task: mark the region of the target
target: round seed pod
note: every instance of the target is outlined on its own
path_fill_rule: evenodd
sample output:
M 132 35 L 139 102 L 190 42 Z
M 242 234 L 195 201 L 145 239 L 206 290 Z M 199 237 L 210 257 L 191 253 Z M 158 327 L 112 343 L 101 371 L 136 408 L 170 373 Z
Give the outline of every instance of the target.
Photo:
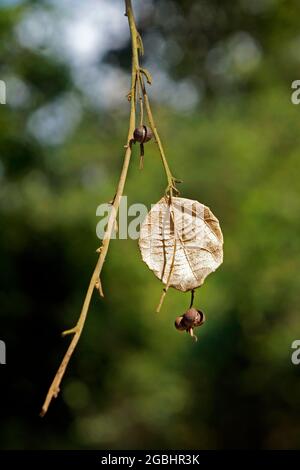
M 200 323 L 199 323 L 195 326 L 201 326 L 206 320 L 205 314 L 202 311 L 198 310 L 198 312 L 200 316 Z
M 190 308 L 184 313 L 183 318 L 183 322 L 185 326 L 187 329 L 191 327 L 193 327 L 199 324 L 201 320 L 201 317 L 198 311 L 194 308 Z
M 204 313 L 199 310 L 196 310 L 195 308 L 191 308 L 185 312 L 182 317 L 182 325 L 188 330 L 189 328 L 193 328 L 201 326 L 205 321 L 205 317 Z
M 183 316 L 178 316 L 177 318 L 176 316 L 175 323 L 175 328 L 180 331 L 184 331 L 186 328 L 183 324 L 182 319 L 183 321 Z
M 134 141 L 139 143 L 142 144 L 148 142 L 153 136 L 153 134 L 151 128 L 147 126 L 143 125 L 136 128 L 134 131 L 133 138 L 134 136 Z

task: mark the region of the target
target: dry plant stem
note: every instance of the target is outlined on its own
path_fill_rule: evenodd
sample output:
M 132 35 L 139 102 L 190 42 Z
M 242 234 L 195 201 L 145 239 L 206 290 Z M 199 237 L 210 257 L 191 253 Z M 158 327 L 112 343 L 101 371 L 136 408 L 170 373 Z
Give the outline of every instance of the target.
M 140 75 L 140 73 L 137 80 L 137 87 L 139 103 L 140 114 L 139 125 L 142 126 L 143 126 L 144 122 L 144 107 L 143 98 L 141 90 Z
M 126 10 L 131 34 L 132 52 L 132 65 L 131 88 L 130 94 L 131 100 L 131 105 L 129 123 L 129 127 L 125 155 L 122 169 L 113 205 L 113 209 L 110 214 L 102 245 L 99 250 L 99 257 L 90 281 L 89 285 L 80 315 L 76 326 L 70 330 L 65 331 L 63 335 L 74 334 L 74 335 L 65 355 L 51 384 L 40 414 L 41 416 L 45 415 L 53 398 L 56 398 L 60 390 L 60 384 L 64 375 L 69 362 L 80 338 L 84 326 L 93 292 L 95 287 L 99 289 L 101 294 L 100 285 L 101 287 L 100 275 L 105 260 L 116 219 L 126 179 L 132 150 L 131 143 L 136 121 L 136 92 L 137 80 L 139 72 L 138 46 L 137 42 L 138 38 L 138 34 L 136 28 L 130 0 L 125 0 Z
M 160 155 L 162 160 L 166 175 L 168 183 L 168 187 L 167 187 L 166 191 L 172 198 L 173 192 L 178 193 L 175 184 L 176 179 L 173 176 L 169 167 L 164 150 L 154 119 L 151 108 L 144 81 L 140 74 L 140 81 L 144 99 L 145 106 L 149 122 L 153 132 L 156 142 L 158 146 Z

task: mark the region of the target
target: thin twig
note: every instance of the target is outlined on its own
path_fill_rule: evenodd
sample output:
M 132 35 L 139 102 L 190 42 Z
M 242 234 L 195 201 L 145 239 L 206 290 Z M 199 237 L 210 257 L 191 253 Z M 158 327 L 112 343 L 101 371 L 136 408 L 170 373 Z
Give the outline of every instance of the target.
M 140 114 L 139 125 L 142 126 L 143 126 L 144 122 L 144 107 L 143 96 L 141 91 L 140 74 L 140 72 L 137 81 L 137 88 L 139 103 L 139 108 Z
M 173 176 L 169 166 L 161 140 L 155 123 L 147 92 L 144 80 L 141 74 L 139 74 L 139 77 L 141 85 L 146 110 L 149 122 L 150 125 L 157 144 L 164 168 L 166 175 L 168 183 L 166 190 L 167 194 L 169 194 L 172 198 L 173 192 L 178 195 L 178 191 L 176 187 L 176 178 Z
M 136 122 L 136 88 L 139 69 L 138 47 L 141 47 L 138 43 L 138 33 L 136 27 L 132 9 L 131 0 L 125 0 L 126 12 L 128 19 L 131 36 L 132 52 L 132 66 L 130 100 L 131 104 L 127 142 L 123 165 L 113 205 L 114 210 L 111 211 L 103 241 L 99 254 L 98 260 L 90 281 L 89 285 L 80 315 L 77 323 L 75 327 L 64 332 L 64 335 L 74 334 L 71 342 L 63 359 L 51 384 L 40 414 L 41 416 L 45 415 L 53 398 L 56 398 L 60 390 L 60 385 L 71 357 L 76 347 L 82 333 L 87 315 L 92 295 L 95 287 L 99 288 L 101 285 L 100 280 L 100 276 L 109 246 L 111 237 L 114 227 L 126 179 L 132 151 L 131 147 L 131 143 Z

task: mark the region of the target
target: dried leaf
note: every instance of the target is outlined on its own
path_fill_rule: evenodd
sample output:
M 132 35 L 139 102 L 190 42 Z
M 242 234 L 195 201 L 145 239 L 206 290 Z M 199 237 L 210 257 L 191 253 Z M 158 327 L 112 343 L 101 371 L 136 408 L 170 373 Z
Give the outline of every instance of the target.
M 178 197 L 169 198 L 163 197 L 151 210 L 147 215 L 141 227 L 139 245 L 143 260 L 154 273 L 165 285 L 170 286 L 182 291 L 187 291 L 201 286 L 208 274 L 216 270 L 223 261 L 223 236 L 217 219 L 207 207 L 197 201 Z

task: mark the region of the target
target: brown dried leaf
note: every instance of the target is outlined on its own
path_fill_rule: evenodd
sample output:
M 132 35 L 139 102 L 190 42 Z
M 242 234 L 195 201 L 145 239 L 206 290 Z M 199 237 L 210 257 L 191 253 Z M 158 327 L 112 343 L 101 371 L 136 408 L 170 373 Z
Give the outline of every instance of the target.
M 141 226 L 139 245 L 143 260 L 154 273 L 165 285 L 170 286 L 182 291 L 187 291 L 201 286 L 208 274 L 216 270 L 223 261 L 223 236 L 217 219 L 213 214 L 210 209 L 197 201 L 173 196 L 171 204 L 170 199 L 163 197 L 158 203 L 154 205 Z

